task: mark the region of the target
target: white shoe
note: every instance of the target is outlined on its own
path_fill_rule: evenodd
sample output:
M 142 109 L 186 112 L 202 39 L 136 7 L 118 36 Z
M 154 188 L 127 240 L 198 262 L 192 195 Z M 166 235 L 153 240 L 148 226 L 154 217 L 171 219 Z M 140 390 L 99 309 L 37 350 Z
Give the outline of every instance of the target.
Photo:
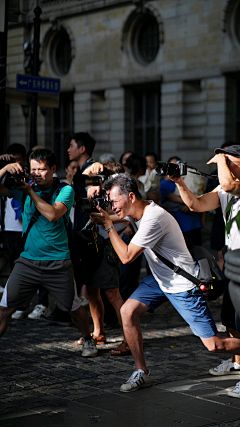
M 240 398 L 240 382 L 238 382 L 235 387 L 232 391 L 228 391 L 228 395 L 232 397 Z
M 93 357 L 97 356 L 98 352 L 98 351 L 96 347 L 96 343 L 94 339 L 89 340 L 85 341 L 85 339 L 82 339 L 83 347 L 82 356 L 85 357 Z
M 28 318 L 34 320 L 40 319 L 40 318 L 42 314 L 47 315 L 49 315 L 50 314 L 49 309 L 41 304 L 37 304 L 39 305 L 36 305 L 32 312 L 28 315 Z
M 82 307 L 87 308 L 89 305 L 89 301 L 86 297 L 82 296 L 80 297 L 81 305 Z
M 236 374 L 240 374 L 240 364 L 237 363 L 232 361 L 232 358 L 223 361 L 215 368 L 210 369 L 209 372 L 211 375 L 220 376 Z
M 148 373 L 149 374 L 145 374 L 143 370 L 139 369 L 135 371 L 134 371 L 126 383 L 122 384 L 121 388 L 120 386 L 120 391 L 123 392 L 130 392 L 138 390 L 140 388 L 147 387 L 152 385 L 152 378 L 149 370 Z
M 23 311 L 17 310 L 16 312 L 12 314 L 11 318 L 15 320 L 19 320 L 24 318 L 27 317 L 27 311 Z

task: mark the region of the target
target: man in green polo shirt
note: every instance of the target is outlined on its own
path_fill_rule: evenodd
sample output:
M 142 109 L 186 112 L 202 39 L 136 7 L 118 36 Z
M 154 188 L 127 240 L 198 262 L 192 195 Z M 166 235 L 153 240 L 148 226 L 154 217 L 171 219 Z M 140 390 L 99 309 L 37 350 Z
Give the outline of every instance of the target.
M 82 356 L 91 357 L 98 355 L 94 340 L 91 338 L 88 315 L 74 296 L 75 292 L 73 270 L 68 245 L 67 225 L 69 220 L 69 216 L 74 200 L 74 192 L 71 186 L 67 185 L 61 188 L 58 179 L 53 176 L 56 171 L 56 158 L 52 151 L 44 149 L 34 150 L 30 157 L 31 173 L 34 181 L 31 185 L 22 180 L 19 186 L 12 190 L 7 189 L 4 185 L 0 183 L 0 195 L 18 199 L 22 205 L 23 233 L 26 237 L 24 247 L 17 261 L 7 283 L 0 305 L 0 338 L 5 332 L 12 314 L 18 309 L 26 310 L 40 285 L 44 286 L 55 298 L 59 307 L 64 311 L 71 312 L 72 320 L 82 333 L 84 338 Z M 23 171 L 20 164 L 14 163 L 5 166 L 0 172 L 0 180 L 8 172 L 16 175 Z M 40 215 L 29 230 L 29 225 L 33 216 L 37 211 Z

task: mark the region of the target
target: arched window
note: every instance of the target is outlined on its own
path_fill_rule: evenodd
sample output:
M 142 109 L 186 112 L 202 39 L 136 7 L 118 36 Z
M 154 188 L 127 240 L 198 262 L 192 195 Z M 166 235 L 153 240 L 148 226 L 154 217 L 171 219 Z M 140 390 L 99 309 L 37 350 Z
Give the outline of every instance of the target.
M 71 64 L 72 60 L 71 49 L 71 42 L 68 33 L 63 29 L 54 35 L 51 44 L 51 51 L 50 56 L 53 69 L 56 74 L 60 75 L 64 75 L 68 74 Z
M 132 35 L 133 39 L 132 40 L 133 52 L 136 59 L 139 62 L 146 65 L 154 61 L 158 53 L 160 45 L 159 40 L 159 32 L 158 23 L 155 17 L 149 13 L 141 16 L 136 22 L 133 31 Z

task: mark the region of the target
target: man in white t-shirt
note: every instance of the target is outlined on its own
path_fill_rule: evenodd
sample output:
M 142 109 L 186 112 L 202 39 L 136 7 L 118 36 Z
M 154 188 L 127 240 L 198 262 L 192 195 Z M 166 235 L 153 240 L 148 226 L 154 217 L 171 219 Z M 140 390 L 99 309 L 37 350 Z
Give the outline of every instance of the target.
M 117 217 L 117 222 L 129 217 L 135 221 L 136 233 L 128 246 L 121 240 L 113 226 L 115 218 L 99 208 L 100 213 L 92 216 L 93 220 L 103 223 L 116 252 L 123 264 L 128 264 L 140 255 L 143 250 L 153 274 L 143 280 L 141 284 L 121 308 L 122 321 L 125 336 L 135 361 L 136 369 L 126 383 L 121 386 L 120 391 L 125 392 L 130 392 L 152 384 L 152 379 L 144 358 L 142 334 L 139 317 L 149 310 L 153 311 L 164 302 L 169 300 L 190 326 L 194 334 L 200 337 L 203 343 L 210 351 L 217 352 L 240 354 L 240 339 L 224 338 L 219 334 L 202 293 L 193 283 L 175 273 L 162 262 L 153 251 L 155 251 L 176 265 L 180 266 L 190 274 L 197 275 L 198 270 L 187 248 L 181 231 L 175 219 L 159 206 L 152 202 L 142 200 L 135 179 L 128 174 L 120 174 L 116 177 L 111 178 L 103 185 L 108 192 L 113 210 Z
M 203 195 L 199 197 L 195 197 L 181 177 L 176 178 L 170 177 L 177 185 L 182 199 L 192 212 L 203 212 L 216 209 L 221 206 L 224 220 L 226 224 L 228 219 L 235 217 L 240 210 L 240 145 L 231 145 L 224 148 L 217 148 L 215 151 L 216 155 L 207 164 L 217 163 L 218 169 L 219 185 L 211 192 Z M 227 285 L 224 292 L 221 314 L 222 323 L 226 326 L 228 335 L 236 338 L 240 338 L 240 319 L 236 314 L 230 298 Z M 210 375 L 220 376 L 231 374 L 240 374 L 240 356 L 236 354 L 232 358 L 223 361 L 216 367 L 209 370 Z M 233 222 L 229 233 L 226 233 L 225 238 L 226 248 L 232 250 L 240 248 L 240 232 L 236 222 Z M 227 392 L 230 396 L 240 398 L 240 382 L 235 385 L 234 390 Z M 233 196 L 236 199 L 230 211 L 226 214 L 226 207 Z

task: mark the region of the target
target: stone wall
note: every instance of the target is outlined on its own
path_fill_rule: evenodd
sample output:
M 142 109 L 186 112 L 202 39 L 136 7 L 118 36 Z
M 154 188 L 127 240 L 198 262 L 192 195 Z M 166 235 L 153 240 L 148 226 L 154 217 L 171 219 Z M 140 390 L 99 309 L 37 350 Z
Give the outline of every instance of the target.
M 215 147 L 221 145 L 227 136 L 233 135 L 231 119 L 226 121 L 226 82 L 225 71 L 232 72 L 240 69 L 240 51 L 239 42 L 233 33 L 231 19 L 233 11 L 232 3 L 225 0 L 159 0 L 146 2 L 145 6 L 153 13 L 159 24 L 161 45 L 155 60 L 147 66 L 139 63 L 133 53 L 130 36 L 134 18 L 137 13 L 136 5 L 123 0 L 119 2 L 109 0 L 104 3 L 100 1 L 78 2 L 74 1 L 42 2 L 41 51 L 43 62 L 41 69 L 41 76 L 57 77 L 51 65 L 50 33 L 63 26 L 68 33 L 72 44 L 72 63 L 68 74 L 61 77 L 61 91 L 74 91 L 74 131 L 89 131 L 98 141 L 95 154 L 96 159 L 103 152 L 112 152 L 118 159 L 125 146 L 125 101 L 124 86 L 152 82 L 161 82 L 161 156 L 164 160 L 172 154 L 177 154 L 191 163 L 204 168 Z M 8 64 L 8 85 L 13 86 L 16 72 L 23 72 L 23 61 L 22 46 L 24 39 L 24 30 L 22 26 L 9 29 Z M 10 142 L 25 142 L 27 137 L 26 126 L 19 106 L 11 106 L 11 123 Z M 39 143 L 44 141 L 44 119 L 39 114 Z

